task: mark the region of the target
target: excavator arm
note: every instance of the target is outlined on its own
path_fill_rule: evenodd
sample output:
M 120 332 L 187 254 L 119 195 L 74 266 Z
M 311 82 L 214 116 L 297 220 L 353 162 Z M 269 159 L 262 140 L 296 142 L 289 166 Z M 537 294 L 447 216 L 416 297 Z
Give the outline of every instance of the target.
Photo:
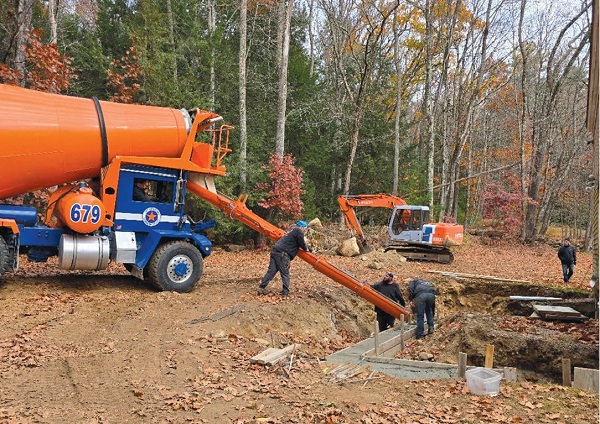
M 395 196 L 384 194 L 364 194 L 360 195 L 339 195 L 338 201 L 345 223 L 348 228 L 357 239 L 361 251 L 368 250 L 367 241 L 361 226 L 356 216 L 355 207 L 374 207 L 394 209 L 397 206 L 403 206 L 408 204 L 402 198 Z

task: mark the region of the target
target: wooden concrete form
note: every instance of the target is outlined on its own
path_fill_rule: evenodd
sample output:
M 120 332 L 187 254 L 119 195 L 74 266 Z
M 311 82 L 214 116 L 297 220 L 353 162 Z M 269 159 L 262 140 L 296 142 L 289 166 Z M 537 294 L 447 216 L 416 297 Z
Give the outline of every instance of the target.
M 458 361 L 457 377 L 460 378 L 465 378 L 466 376 L 467 362 L 467 354 L 463 352 L 459 352 Z
M 562 385 L 570 387 L 571 385 L 571 366 L 570 359 L 568 358 L 562 358 Z
M 404 326 L 402 322 L 399 328 L 400 334 L 382 342 L 380 342 L 380 337 L 377 331 L 374 334 L 374 341 L 375 347 L 364 352 L 361 356 L 380 356 L 393 358 L 397 352 L 403 350 L 405 341 L 415 337 L 417 327 L 406 330 L 406 326 Z
M 573 387 L 576 388 L 589 391 L 599 392 L 599 377 L 600 371 L 597 369 L 582 368 L 576 367 L 574 369 L 574 374 Z
M 487 368 L 493 368 L 494 356 L 494 346 L 492 345 L 486 345 L 485 363 L 484 367 Z

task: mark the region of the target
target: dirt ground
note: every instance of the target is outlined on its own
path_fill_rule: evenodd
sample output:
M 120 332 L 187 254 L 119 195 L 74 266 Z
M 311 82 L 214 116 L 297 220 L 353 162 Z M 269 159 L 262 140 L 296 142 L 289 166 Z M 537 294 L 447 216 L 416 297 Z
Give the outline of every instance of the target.
M 336 365 L 323 361 L 324 356 L 370 335 L 375 315 L 370 304 L 297 259 L 292 263 L 292 294 L 281 299 L 279 278 L 272 282 L 268 296 L 257 296 L 256 287 L 268 264 L 268 251 L 248 250 L 236 253 L 217 248 L 205 262 L 204 275 L 194 290 L 189 294 L 159 293 L 114 265 L 108 271 L 67 273 L 57 269 L 54 262 L 42 265 L 23 262 L 20 272 L 0 278 L 0 423 L 458 423 L 598 423 L 598 394 L 549 383 L 532 376 L 516 383 L 502 383 L 498 397 L 470 395 L 463 379 L 401 381 L 378 373 L 368 380 L 369 370 L 339 385 L 326 372 Z M 540 372 L 551 375 L 557 356 L 569 352 L 578 361 L 598 365 L 598 320 L 559 324 L 512 316 L 506 310 L 507 296 L 562 293 L 565 298 L 587 296 L 592 255 L 578 252 L 578 264 L 572 284 L 563 285 L 555 247 L 547 245 L 526 246 L 497 242 L 486 244 L 472 236 L 455 253 L 455 261 L 448 265 L 403 261 L 391 254 L 349 258 L 323 255 L 327 260 L 363 281 L 375 282 L 387 270 L 394 272 L 401 283 L 405 277 L 423 277 L 439 287 L 440 328 L 434 335 L 410 343 L 400 357 L 427 357 L 435 361 L 455 363 L 458 350 L 469 352 L 469 365 L 479 365 L 487 342 L 496 343 L 496 364 L 535 369 L 536 363 L 527 363 L 533 355 L 515 356 L 518 352 L 547 350 L 553 354 L 537 365 Z M 251 358 L 271 346 L 282 347 L 292 343 L 302 344 L 290 361 L 271 368 L 249 363 Z M 528 282 L 505 282 L 452 278 L 433 271 L 475 274 Z M 315 234 L 311 242 L 321 253 L 328 249 L 325 238 Z M 240 309 L 219 319 L 213 315 L 235 307 Z M 516 334 L 526 337 L 517 343 Z

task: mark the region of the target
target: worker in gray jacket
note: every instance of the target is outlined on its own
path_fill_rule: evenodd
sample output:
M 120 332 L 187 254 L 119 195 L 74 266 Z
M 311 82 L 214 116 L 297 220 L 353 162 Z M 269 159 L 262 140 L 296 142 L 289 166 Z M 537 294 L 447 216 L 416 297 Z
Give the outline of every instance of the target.
M 275 243 L 271 251 L 269 265 L 267 271 L 260 281 L 258 292 L 259 295 L 266 294 L 266 287 L 279 271 L 283 285 L 281 295 L 288 296 L 290 289 L 290 269 L 291 261 L 296 257 L 299 248 L 312 253 L 312 249 L 307 246 L 304 238 L 304 234 L 308 226 L 305 221 L 299 220 L 295 226 Z
M 417 320 L 416 339 L 420 339 L 424 337 L 424 317 L 426 317 L 428 325 L 428 334 L 432 334 L 434 331 L 434 317 L 435 305 L 436 289 L 429 282 L 419 279 L 414 279 L 409 282 L 408 287 L 408 296 L 415 310 Z

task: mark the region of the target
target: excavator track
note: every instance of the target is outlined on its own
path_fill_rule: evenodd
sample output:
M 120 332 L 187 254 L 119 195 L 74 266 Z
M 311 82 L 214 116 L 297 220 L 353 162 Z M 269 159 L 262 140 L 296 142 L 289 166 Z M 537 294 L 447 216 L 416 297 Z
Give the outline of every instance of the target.
M 448 248 L 444 247 L 415 245 L 408 243 L 390 243 L 383 249 L 386 251 L 393 250 L 410 260 L 427 261 L 445 264 L 450 264 L 455 259 L 452 253 Z

